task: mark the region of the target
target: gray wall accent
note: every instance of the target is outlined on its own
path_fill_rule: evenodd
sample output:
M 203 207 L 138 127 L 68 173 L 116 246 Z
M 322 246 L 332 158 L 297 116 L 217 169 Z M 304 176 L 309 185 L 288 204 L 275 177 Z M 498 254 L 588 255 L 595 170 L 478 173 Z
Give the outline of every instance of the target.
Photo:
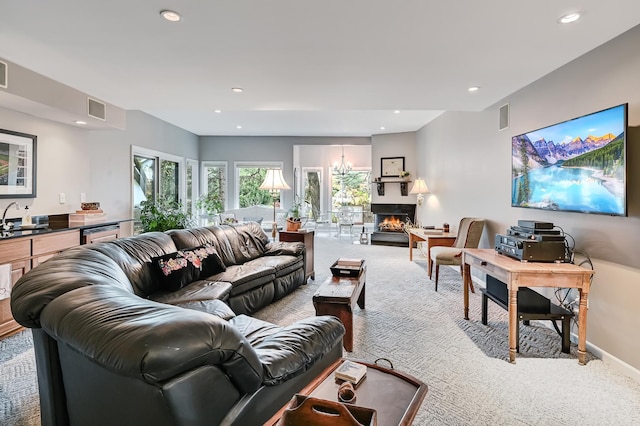
M 596 271 L 591 289 L 587 331 L 588 343 L 636 368 L 640 369 L 640 340 L 636 339 L 640 325 L 637 302 L 640 298 L 640 258 L 637 245 L 640 240 L 640 222 L 638 170 L 640 163 L 640 140 L 637 129 L 630 129 L 628 140 L 628 174 L 629 218 L 516 208 L 510 206 L 511 140 L 512 136 L 622 103 L 629 102 L 629 125 L 640 126 L 640 59 L 637 48 L 640 43 L 640 26 L 631 30 L 515 93 L 484 112 L 447 112 L 417 132 L 417 149 L 420 160 L 419 170 L 424 175 L 432 194 L 427 195 L 423 221 L 428 222 L 457 224 L 462 216 L 480 216 L 489 220 L 482 243 L 482 247 L 492 247 L 494 233 L 503 233 L 520 218 L 553 222 L 575 238 L 576 248 L 589 254 L 594 261 Z M 509 101 L 511 108 L 511 124 L 509 129 L 498 132 L 499 106 Z
M 123 131 L 91 131 L 89 137 L 89 161 L 91 165 L 90 175 L 91 185 L 91 197 L 100 202 L 110 214 L 129 217 L 132 209 L 131 202 L 132 179 L 131 158 L 131 146 L 133 145 L 187 158 L 198 159 L 198 136 L 139 111 L 127 111 L 127 129 Z
M 235 187 L 233 166 L 235 161 L 283 161 L 283 174 L 287 183 L 292 187 L 294 162 L 293 155 L 295 145 L 370 145 L 371 139 L 367 137 L 347 137 L 343 138 L 335 137 L 270 137 L 201 136 L 200 141 L 200 161 L 227 161 L 229 174 L 227 185 L 228 197 L 235 193 Z M 293 202 L 293 191 L 283 191 L 282 208 L 289 208 Z M 232 207 L 230 198 L 226 204 Z
M 86 129 L 125 129 L 126 125 L 125 113 L 123 109 L 107 103 L 99 99 L 46 77 L 4 59 L 0 58 L 8 67 L 8 85 L 6 89 L 0 88 L 0 104 L 15 110 L 46 119 L 57 121 L 64 124 L 72 125 L 75 120 L 83 120 L 87 122 Z M 106 104 L 106 120 L 96 119 L 88 115 L 87 102 L 88 97 Z

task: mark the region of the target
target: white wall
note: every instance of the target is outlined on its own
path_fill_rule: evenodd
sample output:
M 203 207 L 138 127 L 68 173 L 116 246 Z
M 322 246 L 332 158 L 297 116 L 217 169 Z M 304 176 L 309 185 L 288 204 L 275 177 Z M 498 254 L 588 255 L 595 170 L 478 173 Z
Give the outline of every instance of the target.
M 88 131 L 79 128 L 33 117 L 33 116 L 6 109 L 0 107 L 0 128 L 37 135 L 36 182 L 37 197 L 33 199 L 28 198 L 16 199 L 0 199 L 0 206 L 3 210 L 11 201 L 16 201 L 23 207 L 29 204 L 32 215 L 42 215 L 72 212 L 80 208 L 80 192 L 89 193 L 91 188 L 90 175 Z M 23 216 L 12 207 L 6 216 L 12 218 Z M 59 204 L 59 192 L 64 192 L 66 196 L 66 204 Z
M 444 114 L 417 132 L 418 170 L 424 175 L 431 192 L 426 198 L 425 221 L 439 223 L 446 221 L 455 225 L 462 216 L 480 216 L 489 220 L 482 242 L 482 247 L 492 247 L 494 233 L 503 233 L 520 218 L 553 222 L 575 238 L 576 248 L 589 254 L 594 261 L 595 271 L 591 294 L 587 330 L 587 343 L 640 370 L 640 316 L 636 305 L 640 295 L 640 257 L 637 253 L 640 240 L 640 190 L 638 169 L 640 165 L 640 137 L 633 127 L 628 134 L 628 177 L 629 217 L 616 217 L 515 208 L 510 207 L 511 143 L 512 136 L 622 103 L 629 102 L 629 125 L 635 127 L 640 126 L 640 59 L 637 48 L 640 43 L 640 26 L 628 32 L 513 94 L 485 112 L 450 112 Z M 508 130 L 498 132 L 498 106 L 509 101 L 511 109 L 511 124 Z
M 417 177 L 421 177 L 418 171 L 418 160 L 416 154 L 416 134 L 414 132 L 386 134 L 372 136 L 372 177 L 381 177 L 381 158 L 388 157 L 405 157 L 405 170 L 411 172 L 410 179 L 412 181 Z M 384 196 L 379 196 L 374 185 L 372 192 L 372 203 L 391 204 L 416 204 L 416 195 L 401 196 L 399 183 L 390 183 L 385 185 L 385 189 Z M 410 181 L 408 189 L 411 189 L 412 182 Z M 393 178 L 397 180 L 400 178 Z
M 62 213 L 71 213 L 80 208 L 80 194 L 85 193 L 88 201 L 99 201 L 108 218 L 121 219 L 131 217 L 131 148 L 132 144 L 176 155 L 198 159 L 198 137 L 188 132 L 138 111 L 127 111 L 127 130 L 99 130 L 91 131 L 54 122 L 0 107 L 0 128 L 37 135 L 37 197 L 33 199 L 0 199 L 0 208 L 4 209 L 11 201 L 17 201 L 21 206 L 30 205 L 31 215 L 42 215 Z M 11 208 L 7 217 L 20 217 L 21 214 Z M 66 196 L 66 203 L 59 204 L 59 195 L 63 191 Z

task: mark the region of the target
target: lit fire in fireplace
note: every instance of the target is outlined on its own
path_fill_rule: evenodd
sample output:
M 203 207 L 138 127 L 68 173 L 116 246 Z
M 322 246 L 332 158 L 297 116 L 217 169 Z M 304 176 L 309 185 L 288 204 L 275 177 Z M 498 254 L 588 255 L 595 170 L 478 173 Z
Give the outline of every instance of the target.
M 405 227 L 405 222 L 402 221 L 394 216 L 390 216 L 385 218 L 384 220 L 379 223 L 378 228 L 380 231 L 389 232 L 403 232 Z

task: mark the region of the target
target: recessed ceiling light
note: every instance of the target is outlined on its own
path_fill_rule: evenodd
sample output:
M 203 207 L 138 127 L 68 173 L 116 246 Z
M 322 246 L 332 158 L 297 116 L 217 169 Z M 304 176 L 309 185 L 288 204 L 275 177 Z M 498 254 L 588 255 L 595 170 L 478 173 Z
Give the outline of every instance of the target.
M 242 129 L 242 126 L 241 125 L 237 125 L 236 128 L 238 129 Z
M 215 109 L 214 112 L 218 114 L 222 113 L 221 112 L 221 110 L 219 109 Z
M 396 114 L 399 114 L 400 112 L 400 110 L 394 110 L 395 115 Z
M 177 22 L 181 21 L 182 17 L 180 14 L 174 11 L 170 10 L 162 10 L 160 13 L 161 17 L 166 20 L 170 22 Z
M 381 125 L 380 130 L 385 130 L 385 128 L 386 127 L 382 126 Z
M 468 91 L 474 93 L 472 92 L 477 92 L 480 88 L 479 86 L 472 86 L 468 88 Z
M 581 18 L 581 14 L 578 12 L 572 12 L 567 14 L 566 14 L 559 18 L 558 21 L 559 23 L 564 24 L 571 23 L 576 21 Z
M 76 124 L 80 125 L 84 125 L 88 123 L 85 121 L 80 120 L 76 120 L 75 123 Z
M 233 87 L 231 90 L 236 93 L 242 93 L 243 91 L 243 89 L 239 87 Z

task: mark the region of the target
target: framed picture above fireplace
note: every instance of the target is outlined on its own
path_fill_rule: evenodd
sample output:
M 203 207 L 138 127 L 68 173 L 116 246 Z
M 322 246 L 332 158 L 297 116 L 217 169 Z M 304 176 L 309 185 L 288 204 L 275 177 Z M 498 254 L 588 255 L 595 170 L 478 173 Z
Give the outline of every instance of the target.
M 405 164 L 405 157 L 382 157 L 381 160 L 381 177 L 400 177 L 400 173 L 404 170 Z

